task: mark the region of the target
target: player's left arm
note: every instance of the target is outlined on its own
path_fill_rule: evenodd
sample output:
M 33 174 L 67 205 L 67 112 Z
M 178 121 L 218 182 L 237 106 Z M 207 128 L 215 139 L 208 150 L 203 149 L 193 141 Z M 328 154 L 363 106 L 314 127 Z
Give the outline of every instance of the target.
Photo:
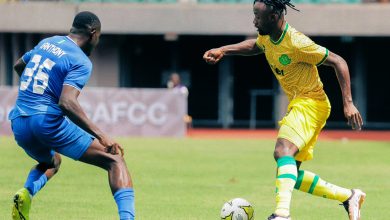
M 355 106 L 353 102 L 351 91 L 351 87 L 349 69 L 347 64 L 345 60 L 340 56 L 336 54 L 329 51 L 329 55 L 323 63 L 325 65 L 333 67 L 335 70 L 342 93 L 344 109 L 344 114 L 348 121 L 348 124 L 352 126 L 352 129 L 357 130 L 361 130 L 363 123 L 362 117 L 358 110 Z
M 19 58 L 16 62 L 13 68 L 14 68 L 15 72 L 19 75 L 20 78 L 27 64 L 24 62 L 22 58 Z

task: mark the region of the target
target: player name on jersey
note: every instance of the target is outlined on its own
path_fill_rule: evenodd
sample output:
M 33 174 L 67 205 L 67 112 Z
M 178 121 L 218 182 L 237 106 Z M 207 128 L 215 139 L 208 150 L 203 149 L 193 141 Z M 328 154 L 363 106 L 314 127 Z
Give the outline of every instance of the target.
M 50 53 L 51 53 L 59 58 L 60 58 L 67 53 L 59 47 L 57 47 L 57 46 L 50 43 L 45 43 L 39 48 L 46 51 Z

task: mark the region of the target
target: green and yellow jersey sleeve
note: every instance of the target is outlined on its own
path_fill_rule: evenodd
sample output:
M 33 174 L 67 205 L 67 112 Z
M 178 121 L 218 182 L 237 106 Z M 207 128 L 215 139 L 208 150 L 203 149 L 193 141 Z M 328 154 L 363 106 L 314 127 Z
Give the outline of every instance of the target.
M 294 34 L 293 41 L 294 47 L 296 55 L 295 56 L 298 61 L 313 65 L 319 66 L 320 65 L 325 61 L 328 56 L 328 49 L 319 45 L 315 43 L 309 38 L 301 33 L 297 32 Z

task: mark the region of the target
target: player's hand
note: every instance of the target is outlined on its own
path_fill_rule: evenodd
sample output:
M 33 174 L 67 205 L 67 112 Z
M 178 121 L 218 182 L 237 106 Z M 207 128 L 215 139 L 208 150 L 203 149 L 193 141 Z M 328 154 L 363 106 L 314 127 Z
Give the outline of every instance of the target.
M 98 141 L 105 147 L 105 151 L 113 155 L 121 154 L 122 158 L 124 154 L 124 151 L 122 147 L 116 142 L 109 137 L 108 136 L 104 136 Z
M 209 64 L 215 64 L 220 60 L 223 58 L 224 54 L 223 50 L 219 48 L 215 48 L 217 49 L 213 49 L 206 51 L 204 55 L 203 54 L 203 59 Z
M 361 130 L 363 123 L 363 121 L 361 115 L 358 110 L 354 105 L 353 103 L 348 103 L 350 104 L 344 105 L 344 114 L 348 121 L 348 125 L 349 125 L 355 130 Z

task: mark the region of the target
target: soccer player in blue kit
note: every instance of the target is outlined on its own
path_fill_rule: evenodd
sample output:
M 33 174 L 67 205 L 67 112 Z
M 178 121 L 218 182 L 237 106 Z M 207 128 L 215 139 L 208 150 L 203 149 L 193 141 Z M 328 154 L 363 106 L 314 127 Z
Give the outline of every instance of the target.
M 31 201 L 34 196 L 59 169 L 61 162 L 61 154 L 76 160 L 103 168 L 108 172 L 109 184 L 114 198 L 117 204 L 120 220 L 131 220 L 135 219 L 134 200 L 134 192 L 130 175 L 123 157 L 123 150 L 121 146 L 104 133 L 86 116 L 77 99 L 82 89 L 89 79 L 92 69 L 92 64 L 88 57 L 99 41 L 101 26 L 99 19 L 95 14 L 85 11 L 77 14 L 74 19 L 72 27 L 68 36 L 55 36 L 44 39 L 33 49 L 22 56 L 13 67 L 20 77 L 19 93 L 14 107 L 9 116 L 16 142 L 32 158 L 39 163 L 32 168 L 23 187 L 14 196 L 14 204 L 12 210 L 12 219 L 17 220 L 28 220 Z

